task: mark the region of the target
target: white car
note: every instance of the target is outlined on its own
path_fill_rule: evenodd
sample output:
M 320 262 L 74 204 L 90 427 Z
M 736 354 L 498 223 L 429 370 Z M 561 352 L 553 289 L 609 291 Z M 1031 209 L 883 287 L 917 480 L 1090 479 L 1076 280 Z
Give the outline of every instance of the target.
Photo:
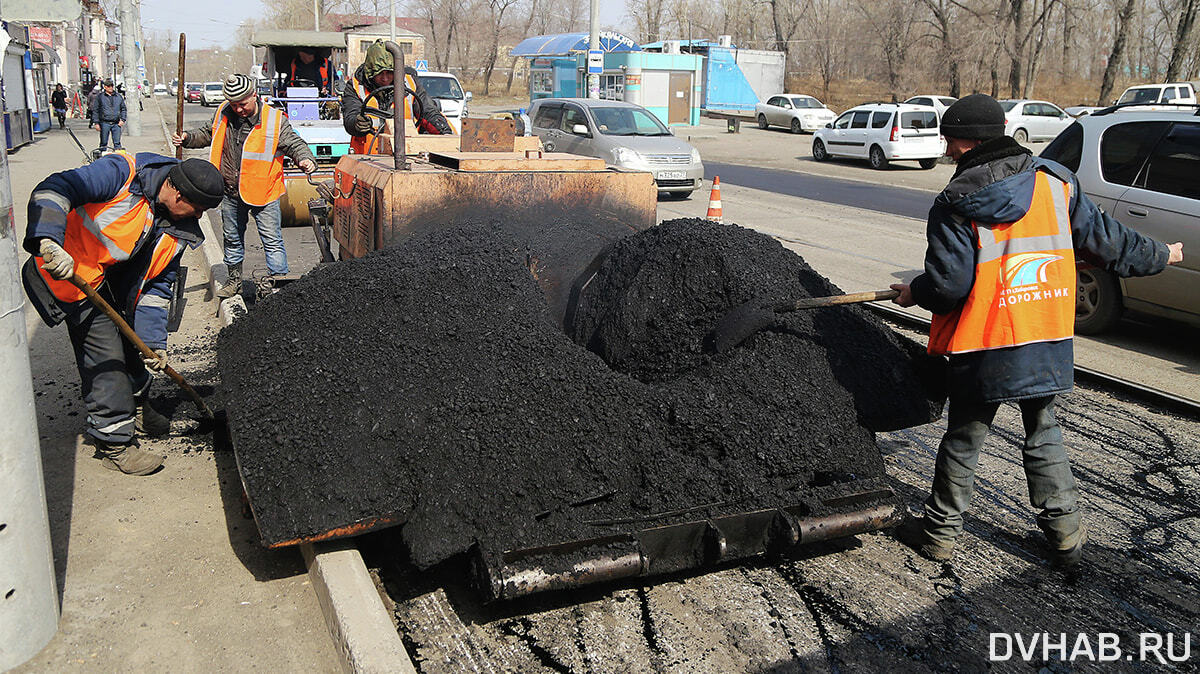
M 813 132 L 823 127 L 835 118 L 835 113 L 814 97 L 805 95 L 781 94 L 769 97 L 765 103 L 757 103 L 755 107 L 756 117 L 759 128 L 766 129 L 773 125 L 789 128 L 792 133 Z
M 207 82 L 202 85 L 200 100 L 201 105 L 207 107 L 213 105 L 218 105 L 224 101 L 223 88 L 222 82 Z
M 153 89 L 153 93 L 157 96 L 165 96 L 169 95 L 168 88 L 165 84 L 156 84 Z
M 999 101 L 1005 112 L 1006 120 L 1005 134 L 1022 143 L 1040 140 L 1052 140 L 1075 121 L 1073 117 L 1057 106 L 1046 101 L 1030 100 L 1015 100 L 1009 99 Z
M 816 132 L 812 147 L 812 155 L 815 161 L 826 161 L 830 156 L 867 158 L 872 168 L 883 169 L 893 160 L 917 160 L 922 169 L 932 169 L 945 151 L 945 142 L 940 133 L 938 112 L 930 106 L 920 106 L 905 104 L 880 103 L 857 106 L 845 112 L 830 124 Z
M 453 74 L 441 72 L 432 72 L 418 71 L 416 79 L 421 86 L 438 104 L 443 114 L 456 133 L 461 134 L 461 119 L 466 118 L 468 113 L 467 104 L 472 98 L 471 92 L 464 92 L 457 78 Z
M 1170 103 L 1177 104 L 1197 104 L 1196 90 L 1191 82 L 1176 82 L 1172 83 L 1132 86 L 1125 90 L 1114 104 L 1121 105 L 1146 105 L 1150 106 Z M 1149 109 L 1161 109 L 1155 107 Z
M 905 104 L 916 105 L 924 105 L 934 107 L 938 113 L 939 117 L 943 114 L 948 107 L 958 100 L 952 97 L 933 95 L 919 95 L 910 98 L 904 101 Z

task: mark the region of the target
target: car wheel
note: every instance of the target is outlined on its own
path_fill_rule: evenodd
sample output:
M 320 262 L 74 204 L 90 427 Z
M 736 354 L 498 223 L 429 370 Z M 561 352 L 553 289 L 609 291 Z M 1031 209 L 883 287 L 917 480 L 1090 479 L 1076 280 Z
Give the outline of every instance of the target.
M 1029 141 L 1029 137 L 1027 131 L 1023 129 L 1019 129 L 1014 132 L 1013 139 L 1019 143 L 1026 143 Z
M 1120 320 L 1123 310 L 1122 295 L 1117 277 L 1109 272 L 1094 268 L 1078 269 L 1077 276 L 1077 286 L 1075 330 L 1078 334 L 1098 334 L 1114 328 Z
M 764 114 L 759 114 L 757 118 L 757 124 L 760 129 L 768 129 L 769 125 L 766 118 Z
M 927 170 L 932 169 L 937 165 L 938 159 L 936 158 L 928 158 L 919 160 L 919 166 L 923 169 Z
M 888 165 L 888 160 L 882 149 L 878 145 L 873 145 L 869 153 L 869 161 L 870 165 L 873 169 L 880 170 L 885 169 Z
M 824 162 L 830 157 L 823 142 L 820 138 L 814 139 L 812 147 L 812 155 L 814 160 L 818 162 Z
M 791 119 L 790 129 L 793 134 L 798 134 L 802 133 L 802 130 L 800 121 L 796 119 Z

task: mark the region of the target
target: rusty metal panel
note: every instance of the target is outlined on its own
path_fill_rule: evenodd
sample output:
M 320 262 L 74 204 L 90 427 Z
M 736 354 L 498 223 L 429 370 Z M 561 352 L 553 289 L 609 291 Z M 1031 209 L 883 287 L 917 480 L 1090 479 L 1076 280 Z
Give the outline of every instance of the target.
M 470 118 L 461 120 L 462 131 L 461 136 L 460 150 L 464 152 L 513 152 L 515 148 L 515 122 L 511 119 L 481 119 Z

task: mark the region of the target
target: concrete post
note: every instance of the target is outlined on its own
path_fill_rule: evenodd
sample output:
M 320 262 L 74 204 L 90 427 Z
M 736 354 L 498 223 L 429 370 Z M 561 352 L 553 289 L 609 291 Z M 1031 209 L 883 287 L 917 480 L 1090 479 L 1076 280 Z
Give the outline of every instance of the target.
M 600 49 L 598 23 L 598 0 L 590 0 L 590 29 L 589 51 L 594 51 Z M 589 72 L 587 75 L 588 98 L 595 99 L 600 99 L 600 76 Z
M 141 136 L 141 114 L 136 85 L 141 82 L 137 71 L 138 57 L 138 50 L 135 43 L 140 32 L 137 27 L 136 16 L 132 0 L 120 0 L 119 11 L 121 30 L 121 57 L 125 89 L 127 118 L 123 133 L 135 137 Z
M 0 372 L 4 373 L 0 391 L 0 476 L 0 671 L 7 671 L 20 665 L 38 653 L 56 633 L 58 624 L 58 603 L 36 419 L 30 362 L 23 309 L 24 297 L 19 277 L 19 260 L 7 153 L 0 146 Z

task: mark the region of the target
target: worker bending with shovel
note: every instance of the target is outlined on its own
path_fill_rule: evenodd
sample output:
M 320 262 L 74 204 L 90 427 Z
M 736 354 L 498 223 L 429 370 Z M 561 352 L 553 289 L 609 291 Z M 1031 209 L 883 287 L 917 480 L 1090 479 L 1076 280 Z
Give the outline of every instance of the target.
M 147 368 L 161 371 L 167 368 L 167 313 L 183 251 L 203 241 L 198 219 L 205 210 L 219 205 L 223 194 L 221 177 L 216 168 L 201 159 L 178 160 L 149 153 L 133 155 L 118 151 L 83 167 L 51 175 L 34 188 L 28 207 L 28 224 L 23 246 L 32 256 L 22 270 L 22 281 L 33 306 L 49 327 L 66 322 L 74 351 L 88 417 L 85 438 L 105 467 L 128 474 L 145 475 L 158 470 L 164 458 L 141 447 L 134 433 L 158 437 L 169 433 L 169 420 L 148 403 L 151 378 Z M 81 285 L 95 289 L 158 357 L 146 358 L 120 335 L 117 325 L 88 297 Z
M 1054 410 L 1055 397 L 1073 388 L 1073 347 L 1077 258 L 1123 277 L 1152 275 L 1183 259 L 1182 242 L 1166 245 L 1130 230 L 1100 210 L 1085 196 L 1075 175 L 1062 165 L 1035 157 L 1005 133 L 1005 114 L 998 101 L 984 94 L 972 94 L 961 99 L 944 111 L 941 122 L 949 156 L 958 164 L 954 176 L 929 211 L 924 272 L 908 283 L 890 286 L 900 294 L 892 301 L 904 307 L 918 305 L 933 313 L 928 351 L 949 356 L 948 428 L 939 446 L 931 495 L 926 501 L 924 523 L 903 528 L 900 537 L 929 559 L 948 562 L 963 531 L 963 516 L 971 496 L 979 453 L 1001 403 L 1013 402 L 1020 408 L 1025 433 L 1021 454 L 1032 506 L 1037 510 L 1037 522 L 1049 541 L 1052 563 L 1066 571 L 1078 566 L 1087 535 L 1078 506 L 1078 492 Z
M 198 128 L 174 134 L 171 140 L 174 145 L 189 148 L 211 147 L 209 161 L 219 169 L 224 182 L 224 198 L 221 204 L 224 261 L 228 269 L 228 280 L 217 292 L 218 297 L 227 298 L 240 293 L 244 255 L 244 237 L 249 218 L 253 216 L 266 256 L 268 271 L 271 276 L 287 274 L 289 269 L 282 233 L 280 199 L 285 193 L 283 158 L 288 157 L 309 175 L 316 170 L 315 160 L 305 141 L 296 133 L 281 110 L 262 104 L 253 81 L 245 75 L 233 74 L 223 82 L 224 101 L 218 108 L 212 121 Z
M 367 50 L 363 62 L 344 86 L 341 101 L 344 128 L 351 136 L 351 150 L 358 154 L 376 154 L 380 151 L 371 116 L 363 109 L 367 107 L 391 111 L 395 83 L 394 60 L 382 40 L 376 40 Z M 454 135 L 453 129 L 442 114 L 438 105 L 418 83 L 415 69 L 406 66 L 404 79 L 399 85 L 407 88 L 406 105 L 403 112 L 405 119 L 412 121 L 419 133 L 429 134 Z

